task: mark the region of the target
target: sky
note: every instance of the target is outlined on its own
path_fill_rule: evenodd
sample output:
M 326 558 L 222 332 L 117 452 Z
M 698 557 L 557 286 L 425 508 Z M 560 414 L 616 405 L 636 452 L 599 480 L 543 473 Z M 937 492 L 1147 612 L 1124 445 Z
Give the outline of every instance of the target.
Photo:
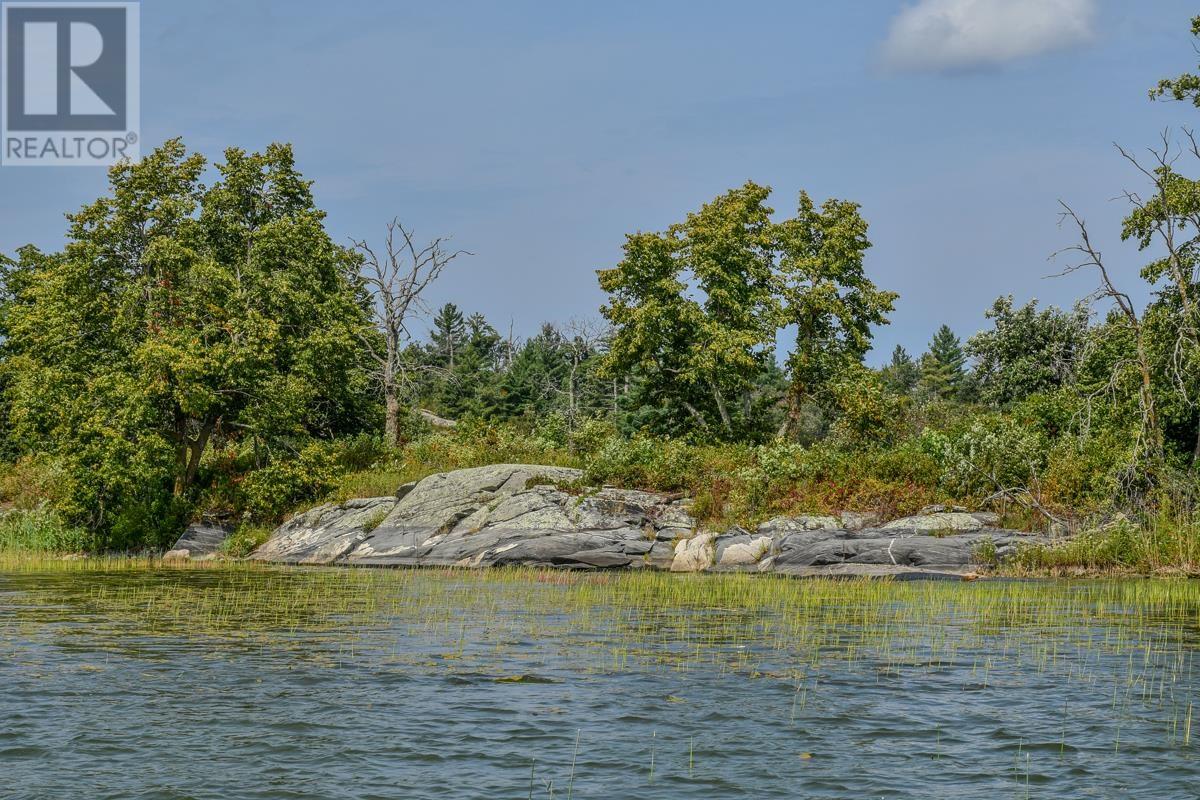
M 879 286 L 901 293 L 890 325 L 878 329 L 871 363 L 882 363 L 897 343 L 918 354 L 942 322 L 965 338 L 985 326 L 984 311 L 1002 293 L 1067 307 L 1094 287 L 1090 275 L 1049 277 L 1067 264 L 1047 258 L 1076 239 L 1058 220 L 1060 199 L 1084 216 L 1123 285 L 1145 298 L 1136 271 L 1145 258 L 1119 239 L 1123 191 L 1145 187 L 1113 143 L 1144 152 L 1163 132 L 1200 123 L 1200 111 L 1189 104 L 1149 101 L 1146 91 L 1159 79 L 1197 68 L 1189 20 L 1200 8 L 1169 0 L 1133 4 L 1106 0 L 872 0 L 861 2 L 294 2 L 144 0 L 141 5 L 141 136 L 144 148 L 175 136 L 215 160 L 227 145 L 259 150 L 274 140 L 291 142 L 336 240 L 379 239 L 394 215 L 425 239 L 445 234 L 474 255 L 453 262 L 428 299 L 483 313 L 500 330 L 528 337 L 544 322 L 594 317 L 603 299 L 594 271 L 617 263 L 625 233 L 665 228 L 716 195 L 750 180 L 773 187 L 772 204 L 780 215 L 794 213 L 798 191 L 858 201 L 871 228 L 867 272 Z M 30 243 L 53 250 L 63 243 L 64 215 L 106 191 L 101 167 L 0 168 L 0 253 Z

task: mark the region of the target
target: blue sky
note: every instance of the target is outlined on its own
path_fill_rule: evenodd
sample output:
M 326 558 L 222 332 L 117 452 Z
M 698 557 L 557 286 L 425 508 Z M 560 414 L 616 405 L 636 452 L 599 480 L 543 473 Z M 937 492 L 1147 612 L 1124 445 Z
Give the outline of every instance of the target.
M 1064 198 L 1086 217 L 1126 286 L 1135 287 L 1139 255 L 1119 242 L 1120 191 L 1139 188 L 1138 176 L 1113 150 L 1114 141 L 1135 149 L 1154 144 L 1162 129 L 1200 123 L 1200 111 L 1189 105 L 1148 101 L 1146 91 L 1158 78 L 1196 68 L 1188 21 L 1200 8 L 1171 0 L 1133 4 L 1084 0 L 878 0 L 852 3 L 552 2 L 146 2 L 142 3 L 142 139 L 148 146 L 175 135 L 213 158 L 228 144 L 257 150 L 273 140 L 292 141 L 337 239 L 377 237 L 394 214 L 424 237 L 447 234 L 475 256 L 454 263 L 430 299 L 482 312 L 498 327 L 528 336 L 540 323 L 595 315 L 602 298 L 593 271 L 616 263 L 625 232 L 662 229 L 718 193 L 751 179 L 773 186 L 776 211 L 792 212 L 798 191 L 857 200 L 872 226 L 868 270 L 877 283 L 901 293 L 892 325 L 879 330 L 872 362 L 882 361 L 897 342 L 918 353 L 942 321 L 965 337 L 984 326 L 983 311 L 1001 293 L 1066 305 L 1092 288 L 1088 277 L 1051 278 L 1050 253 L 1074 241 L 1058 224 L 1057 201 Z M 62 244 L 63 215 L 104 191 L 104 171 L 94 168 L 0 168 L 0 252 L 31 242 L 50 249 Z

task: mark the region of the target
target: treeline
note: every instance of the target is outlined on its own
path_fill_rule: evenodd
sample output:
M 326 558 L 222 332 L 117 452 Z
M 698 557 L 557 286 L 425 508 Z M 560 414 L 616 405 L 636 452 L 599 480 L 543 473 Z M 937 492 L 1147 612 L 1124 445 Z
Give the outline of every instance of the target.
M 391 222 L 381 241 L 334 242 L 289 146 L 275 144 L 258 154 L 230 148 L 214 166 L 173 139 L 137 163 L 112 168 L 108 193 L 68 217 L 67 246 L 55 253 L 27 246 L 0 265 L 0 501 L 40 515 L 61 542 L 65 526 L 84 532 L 98 548 L 165 545 L 190 520 L 205 516 L 252 526 L 324 497 L 390 492 L 401 481 L 443 468 L 519 458 L 580 465 L 593 481 L 692 492 L 700 517 L 743 522 L 777 511 L 875 507 L 907 511 L 933 500 L 991 504 L 1028 525 L 1079 526 L 1123 513 L 1138 519 L 1193 519 L 1200 451 L 1200 183 L 1180 171 L 1200 150 L 1187 132 L 1179 143 L 1167 137 L 1145 162 L 1122 151 L 1144 179 L 1120 231 L 1132 257 L 1120 264 L 1105 262 L 1080 215 L 1063 206 L 1078 240 L 1062 254 L 1062 269 L 1094 274 L 1097 292 L 1069 311 L 999 298 L 965 342 L 943 324 L 919 355 L 898 347 L 880 369 L 865 365 L 876 327 L 886 324 L 898 296 L 867 278 L 868 225 L 855 202 L 800 195 L 793 214 L 781 217 L 768 203 L 772 190 L 751 182 L 711 200 L 662 231 L 629 234 L 620 262 L 597 273 L 606 298 L 596 319 L 546 325 L 525 340 L 450 302 L 423 319 L 426 292 L 462 253 Z M 1200 78 L 1187 75 L 1160 83 L 1152 94 L 1200 103 Z M 432 430 L 417 409 L 457 422 L 454 430 Z M 1194 525 L 1186 546 L 1169 559 L 1200 558 Z M 1134 281 L 1150 285 L 1150 303 L 1135 304 Z

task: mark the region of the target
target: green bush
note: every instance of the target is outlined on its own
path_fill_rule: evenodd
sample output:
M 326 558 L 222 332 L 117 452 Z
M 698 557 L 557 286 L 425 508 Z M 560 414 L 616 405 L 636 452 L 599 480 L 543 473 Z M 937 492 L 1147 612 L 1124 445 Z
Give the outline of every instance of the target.
M 96 544 L 91 534 L 80 528 L 66 524 L 58 514 L 46 509 L 8 511 L 0 515 L 0 551 L 13 551 L 51 553 L 73 553 L 93 550 Z
M 678 490 L 692 485 L 699 463 L 695 449 L 683 442 L 638 434 L 629 439 L 609 439 L 590 459 L 586 468 L 586 481 L 598 484 L 610 484 L 630 488 L 653 489 L 667 491 Z
M 271 525 L 258 525 L 250 523 L 243 523 L 222 543 L 221 552 L 227 555 L 240 558 L 248 555 L 268 540 L 274 529 Z
M 995 413 L 973 419 L 967 426 L 946 432 L 928 429 L 921 434 L 921 444 L 926 453 L 936 461 L 939 471 L 939 486 L 952 495 L 962 497 L 984 497 L 999 490 L 1030 486 L 1045 464 L 1048 447 L 1047 439 L 1037 430 L 1017 423 L 1012 419 Z

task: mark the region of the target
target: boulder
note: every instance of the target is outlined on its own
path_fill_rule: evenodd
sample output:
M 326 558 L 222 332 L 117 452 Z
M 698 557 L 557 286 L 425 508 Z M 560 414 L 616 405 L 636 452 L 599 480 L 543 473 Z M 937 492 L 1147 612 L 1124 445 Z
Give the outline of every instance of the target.
M 201 523 L 194 523 L 188 526 L 168 552 L 183 550 L 193 557 L 207 555 L 217 552 L 226 539 L 232 534 L 233 530 L 231 526 Z
M 669 569 L 673 572 L 694 572 L 706 570 L 714 563 L 714 542 L 717 536 L 712 533 L 701 533 L 689 539 L 681 540 L 675 545 L 674 556 Z
M 717 538 L 715 545 L 715 558 L 717 566 L 730 568 L 755 566 L 766 555 L 771 551 L 774 541 L 772 537 L 763 535 L 751 535 L 738 527 Z
M 841 528 L 850 531 L 860 530 L 865 528 L 878 526 L 883 521 L 880 514 L 876 512 L 866 512 L 844 511 L 840 514 Z

